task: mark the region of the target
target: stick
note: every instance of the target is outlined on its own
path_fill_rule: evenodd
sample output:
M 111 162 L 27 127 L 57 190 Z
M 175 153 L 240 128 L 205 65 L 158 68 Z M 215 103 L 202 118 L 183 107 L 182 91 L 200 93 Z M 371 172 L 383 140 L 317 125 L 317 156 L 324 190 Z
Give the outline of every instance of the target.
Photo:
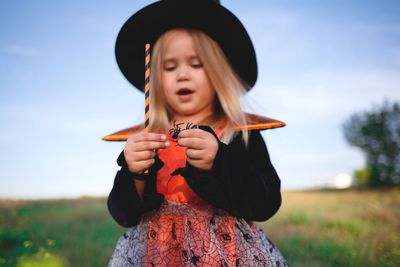
M 150 85 L 149 81 L 150 77 L 150 44 L 146 44 L 145 47 L 145 132 L 149 132 L 149 89 Z M 145 170 L 145 173 L 148 173 L 148 170 Z

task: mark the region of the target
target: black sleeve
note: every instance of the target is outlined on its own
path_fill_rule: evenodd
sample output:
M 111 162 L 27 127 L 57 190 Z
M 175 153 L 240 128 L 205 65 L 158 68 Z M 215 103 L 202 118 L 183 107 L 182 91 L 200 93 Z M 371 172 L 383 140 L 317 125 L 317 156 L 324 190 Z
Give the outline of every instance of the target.
M 274 168 L 271 163 L 265 143 L 259 131 L 250 131 L 249 142 L 247 147 L 243 144 L 241 134 L 238 134 L 229 145 L 219 142 L 219 148 L 211 171 L 196 172 L 194 167 L 188 163 L 183 174 L 187 182 L 194 192 L 202 198 L 217 207 L 227 211 L 233 216 L 241 217 L 247 220 L 260 221 L 264 221 L 275 215 L 281 204 L 280 180 Z
M 164 199 L 164 196 L 156 191 L 156 173 L 163 166 L 163 162 L 156 156 L 155 159 L 155 163 L 150 169 L 146 179 L 146 183 L 143 194 L 143 199 L 140 199 L 135 185 L 134 178 L 136 174 L 131 173 L 128 168 L 123 152 L 122 151 L 117 160 L 118 165 L 122 167 L 117 173 L 115 178 L 113 187 L 109 195 L 107 204 L 110 213 L 116 222 L 125 227 L 131 227 L 138 224 L 143 214 L 151 210 L 159 208 Z

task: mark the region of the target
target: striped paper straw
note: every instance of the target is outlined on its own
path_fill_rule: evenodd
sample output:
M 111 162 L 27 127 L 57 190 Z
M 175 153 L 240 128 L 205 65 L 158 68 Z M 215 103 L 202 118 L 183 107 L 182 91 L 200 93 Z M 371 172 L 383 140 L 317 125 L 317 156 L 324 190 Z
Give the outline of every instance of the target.
M 150 83 L 149 85 L 150 67 L 150 44 L 146 44 L 145 47 L 145 132 L 149 132 L 149 89 Z
M 145 132 L 149 132 L 149 89 L 150 83 L 149 85 L 150 67 L 150 44 L 146 44 L 145 47 Z M 148 170 L 145 170 L 145 173 L 148 173 Z

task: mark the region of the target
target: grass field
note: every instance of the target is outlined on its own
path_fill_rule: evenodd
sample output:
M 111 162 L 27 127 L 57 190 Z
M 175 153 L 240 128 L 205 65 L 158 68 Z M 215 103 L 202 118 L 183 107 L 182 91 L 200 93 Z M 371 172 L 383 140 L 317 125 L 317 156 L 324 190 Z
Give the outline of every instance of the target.
M 283 204 L 278 214 L 268 221 L 259 224 L 268 236 L 278 247 L 292 266 L 400 266 L 400 189 L 373 191 L 319 191 L 283 192 Z M 26 201 L 0 200 L 0 266 L 106 266 L 117 240 L 126 230 L 115 223 L 108 214 L 105 198 L 82 198 L 73 200 L 50 200 Z

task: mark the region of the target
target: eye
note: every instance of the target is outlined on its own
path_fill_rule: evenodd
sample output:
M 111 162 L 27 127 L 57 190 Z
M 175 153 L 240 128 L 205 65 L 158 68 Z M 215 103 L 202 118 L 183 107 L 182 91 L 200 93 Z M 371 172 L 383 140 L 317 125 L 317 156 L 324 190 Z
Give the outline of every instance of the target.
M 172 71 L 176 68 L 176 64 L 175 63 L 171 61 L 168 61 L 164 63 L 163 69 L 166 71 Z
M 195 69 L 198 69 L 203 67 L 203 65 L 197 56 L 195 56 L 191 58 L 190 61 L 190 66 Z
M 203 66 L 202 62 L 201 64 L 197 59 L 195 62 L 194 60 L 191 64 L 192 68 L 198 69 L 196 68 L 202 68 Z
M 166 71 L 173 71 L 175 68 L 175 66 L 165 66 L 164 69 Z

